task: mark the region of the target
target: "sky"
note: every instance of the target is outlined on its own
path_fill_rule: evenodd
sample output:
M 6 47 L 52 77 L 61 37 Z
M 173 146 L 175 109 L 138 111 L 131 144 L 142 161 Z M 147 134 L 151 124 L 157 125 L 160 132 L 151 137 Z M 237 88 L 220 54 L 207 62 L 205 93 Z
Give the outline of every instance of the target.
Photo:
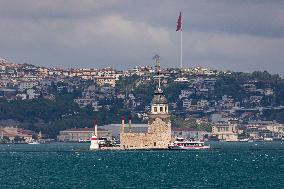
M 30 0 L 0 0 L 0 56 L 16 63 L 28 63 L 40 66 L 68 68 L 101 68 L 110 66 L 119 70 L 131 68 L 137 65 L 154 65 L 152 58 L 155 54 L 160 54 L 162 67 L 180 67 L 180 33 L 175 31 L 179 12 L 182 11 L 183 23 L 183 67 L 191 67 L 200 66 L 216 69 L 249 72 L 257 70 L 266 70 L 272 73 L 284 74 L 284 0 L 278 0 L 148 0 Z

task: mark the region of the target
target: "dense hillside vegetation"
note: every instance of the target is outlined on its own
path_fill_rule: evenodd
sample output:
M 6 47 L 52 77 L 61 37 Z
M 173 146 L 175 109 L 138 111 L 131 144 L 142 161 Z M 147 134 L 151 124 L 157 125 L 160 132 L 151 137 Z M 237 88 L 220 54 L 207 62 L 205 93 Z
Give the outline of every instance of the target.
M 150 104 L 156 85 L 154 81 L 144 82 L 141 76 L 134 75 L 130 77 L 121 78 L 117 83 L 115 91 L 121 91 L 127 95 L 131 93 L 135 96 L 135 100 L 141 103 L 139 107 L 138 105 L 134 111 L 133 108 L 126 99 L 108 98 L 110 99 L 100 101 L 102 108 L 98 111 L 93 111 L 93 107 L 88 106 L 81 109 L 73 100 L 81 95 L 83 89 L 77 89 L 70 92 L 63 90 L 58 92 L 55 85 L 51 85 L 49 92 L 55 95 L 55 100 L 49 100 L 42 98 L 31 100 L 14 100 L 10 101 L 0 100 L 0 120 L 13 120 L 18 122 L 20 127 L 33 130 L 37 132 L 41 131 L 47 134 L 51 137 L 55 137 L 60 130 L 76 127 L 92 127 L 93 119 L 97 119 L 100 125 L 112 123 L 120 123 L 120 119 L 122 114 L 128 115 L 132 114 L 135 123 L 143 122 L 142 119 L 137 117 L 137 113 L 141 113 L 145 112 L 144 107 Z M 249 95 L 243 91 L 242 86 L 244 83 L 257 81 L 256 84 L 258 88 L 263 88 L 268 84 L 275 91 L 275 95 L 268 97 L 263 97 L 261 103 L 262 106 L 284 105 L 284 82 L 282 78 L 277 75 L 272 75 L 267 72 L 255 72 L 251 73 L 242 73 L 220 74 L 214 77 L 216 80 L 214 92 L 205 97 L 210 101 L 213 100 L 218 101 L 224 95 L 229 95 L 240 101 Z M 167 98 L 170 103 L 177 102 L 177 109 L 180 105 L 178 99 L 181 90 L 187 89 L 191 83 L 175 83 L 172 78 L 163 84 L 163 89 Z M 193 118 L 188 119 L 184 114 L 178 114 L 173 112 L 172 120 L 173 126 L 180 127 L 189 127 L 210 131 L 210 125 L 206 124 L 197 124 Z M 264 112 L 265 119 L 277 120 L 282 123 L 284 122 L 284 111 L 271 111 L 269 112 Z M 189 97 L 192 99 L 198 99 L 202 97 L 194 94 Z M 188 78 L 197 78 L 194 76 L 188 76 Z

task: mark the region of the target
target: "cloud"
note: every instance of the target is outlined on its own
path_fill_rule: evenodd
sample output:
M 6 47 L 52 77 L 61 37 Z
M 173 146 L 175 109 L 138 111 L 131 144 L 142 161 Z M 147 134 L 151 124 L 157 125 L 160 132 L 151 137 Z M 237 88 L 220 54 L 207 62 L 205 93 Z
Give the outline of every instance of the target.
M 97 53 L 102 56 L 100 60 L 103 58 L 107 61 L 117 65 L 116 57 L 121 57 L 128 58 L 135 57 L 132 61 L 138 61 L 141 54 L 139 54 L 147 49 L 153 52 L 147 52 L 149 57 L 153 56 L 155 49 L 164 46 L 170 46 L 169 32 L 164 28 L 153 27 L 142 22 L 135 22 L 125 19 L 119 15 L 109 15 L 87 19 L 82 19 L 70 20 L 62 19 L 44 20 L 40 22 L 36 22 L 32 20 L 28 20 L 20 21 L 14 18 L 10 19 L 2 20 L 3 25 L 0 26 L 3 40 L 8 44 L 15 44 L 10 48 L 16 50 L 22 50 L 27 47 L 33 52 L 39 50 L 34 48 L 42 48 L 44 52 L 46 48 L 65 49 L 62 51 L 69 50 L 72 52 L 83 53 L 89 51 L 86 49 L 93 49 L 93 56 L 93 57 L 89 55 L 88 59 L 96 58 L 94 55 Z M 73 66 L 77 65 L 71 60 L 69 62 Z M 113 54 L 110 60 L 109 54 Z M 42 60 L 36 60 L 39 62 Z
M 213 68 L 230 69 L 243 71 L 260 70 L 266 69 L 273 72 L 280 72 L 284 75 L 283 57 L 281 51 L 284 47 L 284 24 L 282 20 L 284 4 L 282 1 L 265 1 L 261 0 L 255 1 L 220 0 L 212 1 L 205 0 L 155 1 L 145 1 L 115 0 L 101 1 L 83 0 L 79 2 L 75 0 L 28 0 L 24 2 L 13 0 L 6 1 L 0 0 L 0 56 L 6 57 L 17 62 L 27 62 L 39 65 L 63 67 L 99 67 L 112 66 L 119 69 L 129 68 L 135 65 L 153 64 L 152 57 L 156 52 L 162 56 L 162 66 L 167 67 L 179 67 L 179 33 L 175 31 L 177 17 L 180 9 L 183 13 L 184 29 L 183 33 L 184 45 L 184 65 L 189 66 L 205 65 Z
M 2 17 L 18 18 L 39 19 L 47 18 L 49 19 L 61 17 L 66 19 L 79 17 L 86 16 L 96 15 L 97 13 L 101 14 L 100 10 L 119 4 L 119 2 L 115 0 L 109 0 L 105 1 L 97 0 L 82 0 L 79 2 L 76 0 L 51 0 L 53 1 L 45 0 L 27 0 L 23 1 L 13 0 L 5 1 L 7 0 L 0 0 L 0 13 Z
M 277 73 L 282 67 L 284 55 L 280 52 L 284 47 L 284 38 L 267 38 L 262 36 L 258 36 L 229 34 L 211 33 L 196 32 L 192 33 L 187 33 L 185 37 L 185 48 L 187 52 L 185 52 L 186 59 L 189 61 L 188 66 L 193 65 L 202 65 L 211 67 L 243 71 L 264 70 L 268 70 Z
M 58 40 L 67 45 L 78 47 L 91 45 L 95 42 L 100 42 L 104 44 L 108 44 L 109 43 L 113 45 L 117 44 L 118 42 L 122 44 L 127 43 L 130 45 L 147 45 L 150 43 L 153 45 L 165 45 L 169 44 L 169 40 L 168 31 L 163 28 L 156 28 L 148 25 L 142 22 L 134 22 L 130 20 L 125 19 L 119 15 L 110 15 L 108 16 L 98 17 L 94 19 L 86 20 L 78 20 L 66 23 L 65 23 L 70 30 L 66 32 L 73 36 L 76 36 L 75 40 L 71 40 L 68 36 L 66 37 L 64 32 L 58 38 Z M 61 32 L 57 30 L 58 26 L 62 25 L 62 23 L 53 23 L 52 26 L 54 30 L 54 36 Z M 77 43 L 79 40 L 79 44 Z

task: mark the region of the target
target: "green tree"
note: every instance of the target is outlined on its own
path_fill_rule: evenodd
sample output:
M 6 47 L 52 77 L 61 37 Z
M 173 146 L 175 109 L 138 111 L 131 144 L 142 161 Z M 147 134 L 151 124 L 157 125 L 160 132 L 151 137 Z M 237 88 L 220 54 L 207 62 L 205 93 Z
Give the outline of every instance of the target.
M 15 136 L 14 141 L 16 143 L 23 142 L 24 140 L 25 139 L 19 136 Z
M 7 136 L 3 136 L 2 141 L 5 143 L 10 142 L 10 138 Z
M 141 77 L 135 74 L 134 75 L 127 77 L 120 77 L 119 81 L 116 84 L 116 88 L 117 88 L 124 91 L 129 93 L 130 92 L 134 90 L 137 86 L 137 83 L 140 81 Z
M 166 95 L 168 100 L 172 102 L 175 102 L 177 100 L 181 90 L 187 89 L 188 88 L 188 84 L 184 83 L 172 83 L 168 84 L 164 90 L 165 95 Z

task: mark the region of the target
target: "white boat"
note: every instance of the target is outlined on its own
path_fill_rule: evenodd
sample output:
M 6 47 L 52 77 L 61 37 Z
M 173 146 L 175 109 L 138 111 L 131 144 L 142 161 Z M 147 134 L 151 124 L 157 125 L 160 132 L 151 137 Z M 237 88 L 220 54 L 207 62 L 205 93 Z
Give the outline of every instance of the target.
M 197 150 L 206 149 L 210 149 L 210 145 L 205 145 L 204 141 L 189 141 L 185 140 L 182 138 L 177 138 L 177 140 L 171 144 L 170 144 L 168 148 L 171 150 Z
M 29 142 L 28 144 L 33 144 L 34 145 L 41 144 L 37 141 L 31 141 L 33 142 Z
M 78 142 L 81 143 L 87 143 L 91 141 L 92 140 L 87 140 L 79 139 Z
M 244 138 L 246 139 L 240 139 L 239 142 L 249 142 L 249 138 Z
M 263 138 L 264 141 L 273 141 L 273 138 L 267 137 Z

